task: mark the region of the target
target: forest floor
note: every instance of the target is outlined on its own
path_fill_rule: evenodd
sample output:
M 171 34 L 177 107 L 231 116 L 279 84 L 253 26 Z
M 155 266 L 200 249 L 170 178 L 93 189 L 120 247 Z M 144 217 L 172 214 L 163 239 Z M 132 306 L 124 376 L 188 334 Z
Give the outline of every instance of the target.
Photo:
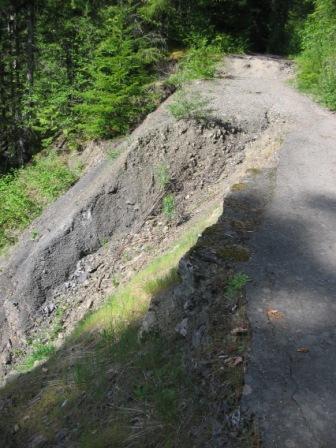
M 332 377 L 336 360 L 331 352 L 335 335 L 332 324 L 336 310 L 331 298 L 335 286 L 332 232 L 335 222 L 333 188 L 335 117 L 287 85 L 293 77 L 293 65 L 287 61 L 267 56 L 240 56 L 227 58 L 214 80 L 193 82 L 182 98 L 174 95 L 155 112 L 118 149 L 116 156 L 94 167 L 62 198 L 46 210 L 24 235 L 6 259 L 0 260 L 1 371 L 8 384 L 0 391 L 0 430 L 2 447 L 210 447 L 259 447 L 262 441 L 264 447 L 330 447 L 335 433 Z M 172 118 L 169 105 L 191 108 L 197 96 L 206 104 L 201 120 Z

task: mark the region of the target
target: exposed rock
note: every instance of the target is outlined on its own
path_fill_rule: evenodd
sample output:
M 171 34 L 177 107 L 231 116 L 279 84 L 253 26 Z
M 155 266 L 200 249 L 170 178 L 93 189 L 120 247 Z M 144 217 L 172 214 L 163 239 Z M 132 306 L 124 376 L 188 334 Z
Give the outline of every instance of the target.
M 176 324 L 175 330 L 177 333 L 184 337 L 186 337 L 188 333 L 188 318 L 184 318 L 177 326 Z
M 29 448 L 40 448 L 45 447 L 48 441 L 43 435 L 39 434 L 40 435 L 36 435 L 32 440 L 29 445 Z
M 149 311 L 143 320 L 141 328 L 139 332 L 139 337 L 140 339 L 144 337 L 148 334 L 156 330 L 157 328 L 157 321 L 155 312 L 151 311 Z

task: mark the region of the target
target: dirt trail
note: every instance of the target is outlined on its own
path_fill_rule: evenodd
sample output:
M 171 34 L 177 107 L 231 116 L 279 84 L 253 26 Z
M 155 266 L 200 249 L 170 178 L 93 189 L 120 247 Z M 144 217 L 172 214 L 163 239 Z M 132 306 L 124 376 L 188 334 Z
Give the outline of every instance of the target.
M 283 83 L 284 70 L 277 71 L 278 61 L 265 58 L 234 58 L 231 64 L 231 72 L 236 78 L 231 82 L 239 84 L 247 93 L 245 104 L 249 109 L 249 96 L 257 94 L 270 104 L 270 109 L 279 111 L 290 119 L 292 126 L 282 145 L 276 178 L 273 182 L 273 197 L 265 212 L 263 225 L 254 233 L 251 244 L 253 256 L 249 266 L 249 271 L 252 281 L 248 289 L 248 309 L 253 335 L 246 380 L 244 403 L 258 417 L 264 446 L 275 448 L 327 448 L 335 446 L 336 430 L 335 416 L 336 412 L 336 383 L 335 379 L 336 363 L 335 349 L 336 337 L 335 323 L 336 319 L 336 273 L 335 238 L 336 216 L 336 116 L 321 108 Z
M 145 255 L 145 245 L 149 245 L 153 257 L 179 234 L 183 234 L 185 222 L 189 222 L 211 202 L 220 203 L 228 188 L 250 167 L 250 177 L 236 189 L 243 189 L 244 203 L 242 218 L 227 216 L 228 221 L 252 254 L 248 269 L 252 281 L 248 289 L 248 306 L 253 335 L 242 405 L 257 417 L 265 447 L 334 447 L 336 403 L 334 399 L 336 360 L 333 350 L 336 341 L 334 292 L 336 284 L 333 232 L 335 221 L 336 118 L 285 83 L 294 74 L 291 63 L 277 58 L 253 56 L 227 58 L 215 80 L 195 82 L 192 87 L 193 92 L 207 97 L 217 117 L 205 125 L 188 121 L 176 122 L 169 114 L 166 103 L 150 116 L 122 147 L 123 155 L 113 164 L 107 160 L 92 170 L 72 189 L 43 214 L 24 235 L 10 257 L 0 260 L 0 373 L 8 373 L 15 362 L 16 349 L 38 329 L 51 326 L 56 309 L 66 303 L 68 324 L 81 317 L 88 308 L 97 307 L 106 295 L 116 274 L 126 278 L 151 258 Z M 162 194 L 174 193 L 178 208 L 175 221 L 162 225 Z M 274 152 L 279 146 L 279 135 L 283 140 L 277 177 L 273 169 L 260 173 L 265 159 L 274 159 Z M 169 172 L 169 184 L 163 192 L 157 173 L 164 166 Z M 253 211 L 264 224 L 257 229 L 246 215 L 253 203 Z M 120 249 L 126 246 L 133 250 L 131 262 Z M 257 178 L 263 179 L 257 190 L 253 185 Z M 39 235 L 35 241 L 31 237 L 32 228 Z

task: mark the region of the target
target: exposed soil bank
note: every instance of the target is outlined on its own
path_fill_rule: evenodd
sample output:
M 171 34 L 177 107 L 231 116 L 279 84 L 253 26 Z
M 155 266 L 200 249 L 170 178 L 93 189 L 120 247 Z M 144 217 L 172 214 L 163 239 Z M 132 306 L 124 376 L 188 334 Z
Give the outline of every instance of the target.
M 190 205 L 199 203 L 206 199 L 209 186 L 233 174 L 244 159 L 247 145 L 256 140 L 268 129 L 272 122 L 283 122 L 278 113 L 270 113 L 267 106 L 254 105 L 256 114 L 241 108 L 239 102 L 234 99 L 237 92 L 227 90 L 230 83 L 226 79 L 212 82 L 195 84 L 192 89 L 196 93 L 208 97 L 215 112 L 215 120 L 211 117 L 203 123 L 176 121 L 169 115 L 165 104 L 149 117 L 120 148 L 122 155 L 115 161 L 107 160 L 84 176 L 67 194 L 47 209 L 23 236 L 8 258 L 1 260 L 0 289 L 0 317 L 1 321 L 0 348 L 3 372 L 9 371 L 15 360 L 15 348 L 23 348 L 28 337 L 32 337 L 36 329 L 47 323 L 60 301 L 59 296 L 66 297 L 76 284 L 86 282 L 89 276 L 98 270 L 101 261 L 91 257 L 109 240 L 112 262 L 120 261 L 120 247 L 124 245 L 129 235 L 138 233 L 150 217 L 161 213 L 162 197 L 168 193 L 174 194 L 176 207 L 174 211 L 175 226 L 190 219 Z M 168 180 L 164 187 L 160 178 L 161 170 L 167 170 Z M 69 307 L 75 309 L 77 304 L 69 302 Z
M 335 264 L 333 230 L 336 224 L 334 211 L 335 117 L 283 83 L 293 74 L 290 63 L 273 57 L 235 57 L 229 59 L 213 81 L 195 83 L 190 87 L 195 94 L 209 97 L 216 116 L 201 123 L 193 121 L 176 121 L 169 115 L 166 104 L 150 116 L 124 145 L 120 158 L 115 162 L 107 161 L 92 171 L 70 192 L 50 208 L 31 228 L 39 230 L 40 239 L 32 242 L 28 231 L 3 267 L 1 286 L 6 285 L 8 294 L 3 299 L 7 329 L 3 333 L 5 374 L 17 360 L 15 350 L 21 337 L 42 337 L 56 319 L 56 310 L 65 308 L 55 359 L 8 385 L 8 393 L 0 402 L 11 425 L 29 429 L 32 442 L 43 435 L 45 446 L 79 446 L 73 422 L 82 429 L 86 426 L 76 412 L 82 398 L 76 395 L 67 412 L 67 417 L 58 421 L 49 433 L 40 427 L 39 412 L 31 414 L 32 422 L 26 423 L 24 418 L 30 393 L 45 403 L 56 379 L 63 378 L 68 388 L 67 371 L 72 372 L 75 348 L 62 339 L 87 310 L 97 308 L 108 294 L 130 278 L 152 258 L 168 249 L 198 220 L 225 203 L 219 221 L 200 235 L 197 244 L 179 261 L 178 283 L 155 294 L 140 333 L 143 339 L 138 348 L 141 357 L 151 334 L 160 334 L 172 357 L 183 353 L 183 363 L 195 388 L 186 398 L 181 424 L 185 430 L 181 436 L 178 427 L 175 446 L 216 447 L 242 447 L 259 446 L 260 440 L 251 423 L 256 417 L 264 447 L 313 447 L 332 446 L 336 431 L 332 417 L 335 412 L 334 393 L 334 303 L 335 277 L 331 268 Z M 86 415 L 94 431 L 107 430 L 111 418 L 121 418 L 112 408 L 129 406 L 129 389 L 124 385 L 126 369 L 137 361 L 133 353 L 126 366 L 107 359 L 105 368 L 114 375 L 109 384 L 119 392 L 115 396 L 105 395 L 102 401 L 85 399 L 87 415 L 92 406 L 97 416 Z M 128 414 L 126 425 L 136 446 L 156 446 L 151 433 L 140 432 L 152 418 L 139 421 L 142 410 L 138 408 Z M 230 283 L 240 271 L 247 271 L 252 279 L 247 288 L 247 307 L 242 291 L 231 296 Z M 162 198 L 173 194 L 175 205 L 169 220 L 162 211 Z M 14 436 L 19 446 L 24 446 L 24 431 L 20 429 Z M 249 357 L 244 356 L 251 333 L 252 341 Z M 17 285 L 16 290 L 8 280 L 10 270 Z M 11 440 L 11 431 L 4 424 L 3 433 Z M 277 171 L 277 151 L 281 145 L 280 165 Z M 80 356 L 88 349 L 85 345 L 77 348 Z M 66 352 L 69 356 L 58 369 L 58 364 Z M 60 443 L 57 438 L 60 428 L 64 437 Z M 20 385 L 24 385 L 24 398 L 20 397 Z M 40 260 L 45 260 L 46 267 L 41 269 Z M 51 217 L 57 229 L 51 230 Z

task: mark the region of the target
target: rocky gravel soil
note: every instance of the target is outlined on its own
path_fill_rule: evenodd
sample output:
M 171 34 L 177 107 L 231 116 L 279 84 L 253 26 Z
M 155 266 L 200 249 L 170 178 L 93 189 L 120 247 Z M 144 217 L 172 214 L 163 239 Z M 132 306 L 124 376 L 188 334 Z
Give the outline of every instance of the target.
M 88 310 L 98 307 L 115 286 L 125 281 L 143 264 L 165 247 L 183 227 L 216 194 L 226 188 L 244 160 L 251 144 L 263 138 L 272 127 L 275 139 L 286 122 L 280 111 L 274 110 L 256 93 L 257 104 L 251 103 L 249 108 L 242 108 L 238 95 L 245 98 L 245 92 L 233 87 L 233 82 L 224 75 L 213 82 L 196 82 L 192 89 L 208 100 L 213 111 L 212 116 L 200 123 L 195 121 L 176 121 L 170 114 L 167 105 L 175 99 L 170 99 L 148 118 L 118 149 L 120 156 L 115 160 L 108 159 L 92 169 L 63 197 L 57 201 L 27 230 L 9 256 L 0 260 L 0 334 L 1 372 L 6 375 L 25 353 L 28 341 L 48 338 L 48 328 L 57 320 L 57 337 L 60 344 L 63 337 Z M 162 212 L 162 201 L 165 195 L 174 195 L 174 215 L 167 218 Z M 277 69 L 282 70 L 282 62 Z

